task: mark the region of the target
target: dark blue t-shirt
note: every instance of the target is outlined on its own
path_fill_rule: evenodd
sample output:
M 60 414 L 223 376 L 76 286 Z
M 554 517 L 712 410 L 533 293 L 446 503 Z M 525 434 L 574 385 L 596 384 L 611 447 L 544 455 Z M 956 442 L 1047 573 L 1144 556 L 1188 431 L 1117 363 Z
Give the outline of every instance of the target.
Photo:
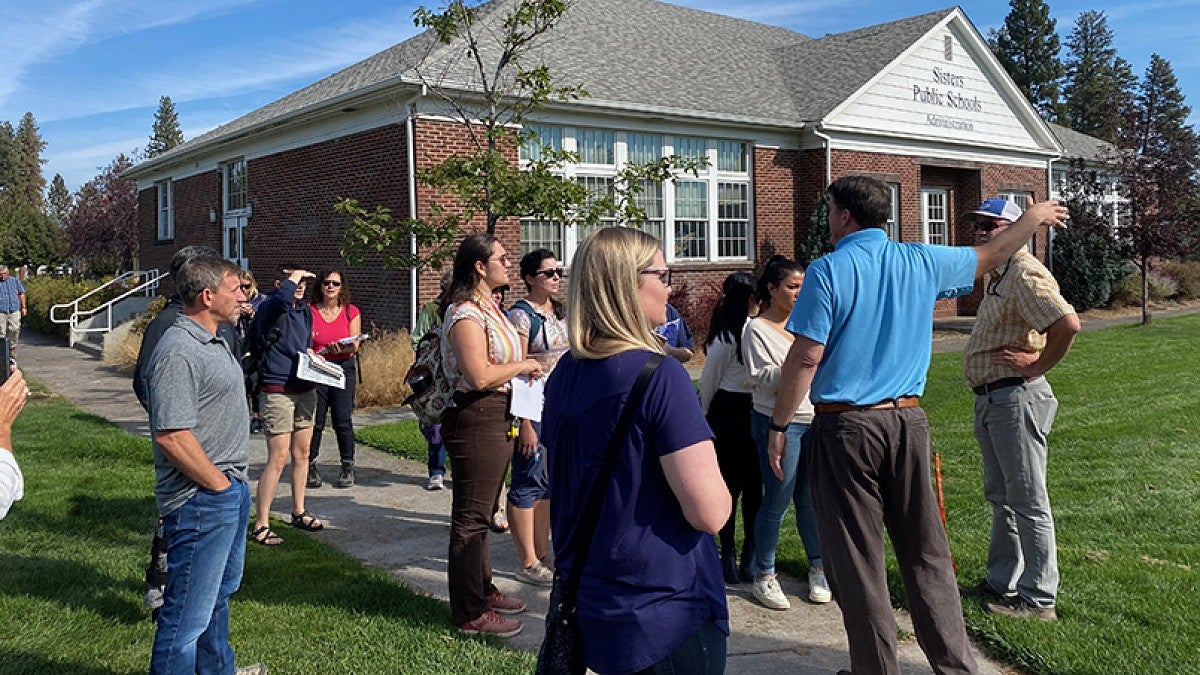
M 685 368 L 673 359 L 664 359 L 651 379 L 610 483 L 579 591 L 579 618 L 587 666 L 598 673 L 641 671 L 665 657 L 709 619 L 728 634 L 728 614 L 718 554 L 712 536 L 694 529 L 686 520 L 661 468 L 660 457 L 713 437 Z M 548 379 L 542 425 L 554 494 L 550 506 L 557 568 L 566 576 L 575 564 L 572 555 L 561 547 L 567 545 L 631 387 L 651 352 L 631 350 L 603 360 L 578 360 L 566 354 Z

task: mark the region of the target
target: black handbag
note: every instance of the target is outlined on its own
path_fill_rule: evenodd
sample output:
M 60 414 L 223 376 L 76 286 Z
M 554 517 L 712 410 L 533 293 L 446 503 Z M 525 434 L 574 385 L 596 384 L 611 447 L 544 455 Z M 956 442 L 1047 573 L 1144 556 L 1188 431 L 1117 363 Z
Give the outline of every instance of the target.
M 583 656 L 582 639 L 578 624 L 577 597 L 583 570 L 599 520 L 601 508 L 609 482 L 618 462 L 620 451 L 628 435 L 633 416 L 639 407 L 649 380 L 663 359 L 662 354 L 651 354 L 641 370 L 630 392 L 609 442 L 606 454 L 595 479 L 589 490 L 579 521 L 565 547 L 574 552 L 570 576 L 565 579 L 556 573 L 550 597 L 550 602 L 545 624 L 545 636 L 538 653 L 535 675 L 581 675 L 586 672 Z

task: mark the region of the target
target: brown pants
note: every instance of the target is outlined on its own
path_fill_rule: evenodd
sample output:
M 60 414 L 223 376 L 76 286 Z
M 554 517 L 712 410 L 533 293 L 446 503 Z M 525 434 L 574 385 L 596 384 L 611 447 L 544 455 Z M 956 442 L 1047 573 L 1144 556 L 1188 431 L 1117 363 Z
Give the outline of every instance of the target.
M 896 651 L 896 626 L 890 602 L 884 556 L 883 527 L 887 529 L 898 560 L 919 645 L 936 673 L 974 673 L 977 666 L 970 652 L 947 541 L 930 483 L 930 437 L 927 419 L 921 408 L 818 414 L 811 428 L 812 444 L 808 466 L 821 548 L 831 589 L 842 610 L 845 629 L 849 638 L 852 673 L 898 674 Z
M 489 536 L 491 516 L 501 490 L 512 450 L 512 442 L 506 438 L 509 423 L 507 395 L 497 392 L 455 396 L 458 407 L 447 410 L 442 421 L 443 441 L 451 462 L 453 493 L 449 550 L 448 579 L 452 621 L 457 626 L 477 618 L 488 610 L 488 598 L 493 589 L 489 547 Z

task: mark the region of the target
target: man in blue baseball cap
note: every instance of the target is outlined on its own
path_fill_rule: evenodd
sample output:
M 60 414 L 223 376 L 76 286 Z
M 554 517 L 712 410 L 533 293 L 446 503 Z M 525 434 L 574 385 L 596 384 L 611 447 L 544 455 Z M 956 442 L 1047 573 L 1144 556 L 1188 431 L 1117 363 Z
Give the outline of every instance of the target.
M 984 293 L 964 355 L 964 375 L 975 394 L 974 431 L 982 452 L 984 496 L 992 504 L 993 516 L 986 577 L 973 587 L 960 589 L 964 596 L 984 597 L 988 613 L 1055 621 L 1058 584 L 1055 531 L 1046 488 L 1047 440 L 1058 403 L 1044 375 L 1065 356 L 1081 326 L 1074 309 L 1062 296 L 1051 272 L 1023 246 L 1002 264 L 984 273 Z M 1021 207 L 1006 199 L 990 199 L 964 217 L 973 223 L 978 246 L 985 245 L 1023 215 Z

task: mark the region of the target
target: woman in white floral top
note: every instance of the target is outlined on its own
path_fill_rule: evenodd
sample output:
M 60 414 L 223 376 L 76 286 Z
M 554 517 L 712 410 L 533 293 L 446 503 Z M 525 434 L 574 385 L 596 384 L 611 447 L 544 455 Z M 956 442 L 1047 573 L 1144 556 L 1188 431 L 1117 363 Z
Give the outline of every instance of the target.
M 518 375 L 542 376 L 543 368 L 538 361 L 524 357 L 520 335 L 492 300 L 491 290 L 508 283 L 509 260 L 503 245 L 488 233 L 467 235 L 460 246 L 454 261 L 452 281 L 442 299 L 442 347 L 447 375 L 455 387 L 454 405 L 442 418 L 442 433 L 454 476 L 448 572 L 449 593 L 453 623 L 464 633 L 510 637 L 522 631 L 523 623 L 503 615 L 524 612 L 525 602 L 504 595 L 492 584 L 488 542 L 492 508 L 502 488 L 513 442 L 507 436 L 512 420 L 508 410 L 509 380 Z
M 543 458 L 544 446 L 539 422 L 522 418 L 517 444 L 512 457 L 512 478 L 508 494 L 508 512 L 521 567 L 516 576 L 519 580 L 536 585 L 549 586 L 553 584 L 553 572 L 549 544 L 549 510 L 550 488 Z M 513 304 L 508 315 L 525 341 L 526 355 L 540 361 L 548 377 L 559 358 L 570 348 L 562 304 L 553 297 L 559 292 L 563 272 L 553 252 L 547 249 L 537 249 L 525 255 L 520 262 L 520 273 L 527 290 L 527 297 Z

